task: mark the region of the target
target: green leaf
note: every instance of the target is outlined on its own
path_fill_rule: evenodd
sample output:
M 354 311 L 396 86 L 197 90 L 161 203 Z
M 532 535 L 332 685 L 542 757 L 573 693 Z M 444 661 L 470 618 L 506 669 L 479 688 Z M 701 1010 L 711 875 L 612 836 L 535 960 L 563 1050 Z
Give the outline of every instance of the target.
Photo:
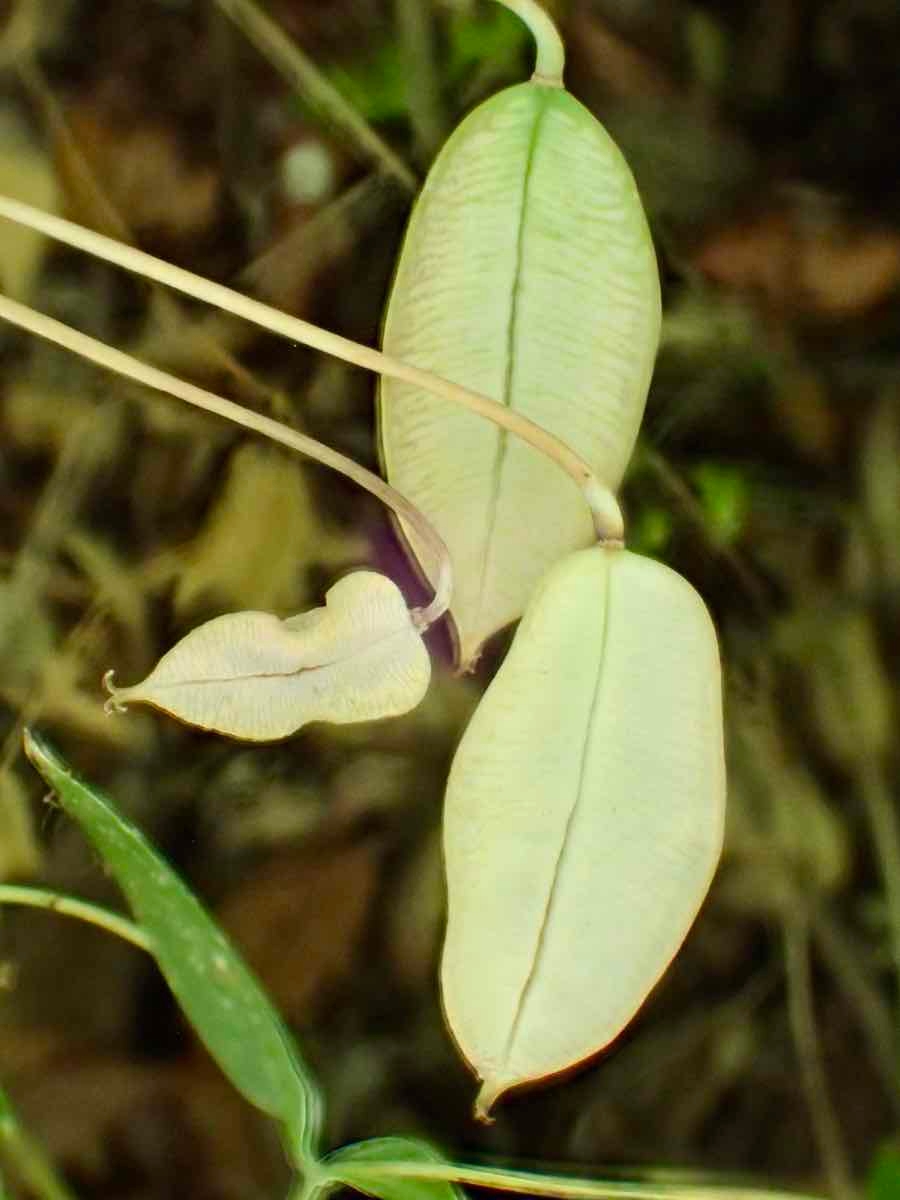
M 866 1200 L 900 1200 L 900 1151 L 894 1144 L 885 1144 L 877 1152 L 869 1173 L 866 1185 Z
M 393 1136 L 369 1140 L 349 1145 L 329 1155 L 322 1165 L 326 1173 L 336 1181 L 383 1200 L 457 1200 L 463 1193 L 450 1182 L 400 1178 L 395 1174 L 378 1175 L 378 1164 L 390 1163 L 393 1168 L 406 1162 L 445 1162 L 443 1158 L 433 1147 L 417 1139 Z
M 25 749 L 29 759 L 54 790 L 64 810 L 81 826 L 124 892 L 137 920 L 151 937 L 153 954 L 176 998 L 209 1051 L 231 1082 L 250 1102 L 282 1123 L 290 1150 L 297 1164 L 314 1161 L 321 1118 L 321 1099 L 316 1086 L 300 1060 L 289 1034 L 261 987 L 228 940 L 179 877 L 132 823 L 117 812 L 107 799 L 75 777 L 65 763 L 33 732 L 25 731 Z

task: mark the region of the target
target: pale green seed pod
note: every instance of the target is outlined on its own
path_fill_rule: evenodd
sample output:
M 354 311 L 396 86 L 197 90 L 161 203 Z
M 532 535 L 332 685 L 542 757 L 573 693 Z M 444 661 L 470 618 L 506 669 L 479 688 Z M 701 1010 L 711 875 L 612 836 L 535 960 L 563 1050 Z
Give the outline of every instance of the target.
M 704 603 L 686 581 L 667 567 L 628 552 L 595 548 L 566 557 L 540 583 L 505 660 L 463 735 L 451 770 L 445 803 L 444 842 L 448 891 L 448 924 L 441 971 L 444 1012 L 460 1050 L 483 1083 L 477 1107 L 482 1116 L 504 1090 L 572 1067 L 610 1043 L 633 1017 L 680 946 L 706 894 L 721 853 L 725 790 L 720 670 L 715 632 Z
M 481 105 L 456 129 L 431 169 L 409 224 L 385 321 L 384 350 L 504 403 L 569 443 L 592 467 L 601 483 L 615 492 L 629 460 L 642 416 L 657 346 L 660 320 L 659 281 L 653 246 L 633 178 L 618 149 L 595 118 L 558 83 L 541 80 L 509 88 Z M 521 615 L 533 589 L 547 568 L 570 551 L 589 545 L 595 534 L 582 496 L 554 463 L 502 430 L 410 384 L 383 379 L 380 396 L 381 448 L 388 479 L 429 517 L 449 546 L 457 580 L 451 609 L 459 639 L 462 665 L 470 665 L 486 637 Z M 404 526 L 407 541 L 425 569 L 428 561 L 413 532 Z

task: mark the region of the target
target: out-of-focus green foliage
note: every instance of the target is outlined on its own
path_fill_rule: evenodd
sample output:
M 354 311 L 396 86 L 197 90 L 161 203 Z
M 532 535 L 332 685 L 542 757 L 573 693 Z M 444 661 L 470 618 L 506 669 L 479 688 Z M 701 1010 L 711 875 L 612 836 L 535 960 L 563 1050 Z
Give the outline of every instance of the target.
M 887 1143 L 878 1151 L 870 1169 L 866 1184 L 866 1200 L 900 1200 L 900 1151 L 894 1143 Z
M 472 72 L 487 64 L 498 74 L 511 73 L 527 46 L 528 34 L 521 21 L 506 10 L 491 8 L 476 15 L 460 14 L 452 16 L 446 27 L 446 44 L 440 58 L 445 84 L 449 90 L 459 87 Z M 368 120 L 376 124 L 405 119 L 408 111 L 408 75 L 401 46 L 393 39 L 383 42 L 349 66 L 334 67 L 327 75 L 350 104 Z

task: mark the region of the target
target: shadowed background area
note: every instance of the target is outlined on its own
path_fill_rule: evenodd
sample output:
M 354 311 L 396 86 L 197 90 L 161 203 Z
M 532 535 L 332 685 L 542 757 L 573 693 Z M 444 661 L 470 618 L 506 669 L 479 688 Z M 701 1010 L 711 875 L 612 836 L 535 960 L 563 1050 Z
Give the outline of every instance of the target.
M 341 478 L 4 328 L 0 340 L 0 879 L 38 882 L 116 905 L 118 896 L 76 829 L 49 806 L 20 752 L 22 725 L 32 722 L 157 841 L 234 937 L 294 1028 L 327 1093 L 330 1142 L 398 1132 L 421 1134 L 456 1152 L 590 1169 L 678 1167 L 686 1179 L 720 1172 L 878 1200 L 900 1195 L 898 1031 L 900 847 L 896 729 L 900 615 L 900 178 L 898 167 L 900 8 L 891 0 L 560 0 L 551 6 L 569 47 L 568 85 L 616 137 L 638 180 L 660 256 L 665 309 L 658 367 L 624 494 L 631 548 L 663 559 L 689 578 L 711 606 L 723 642 L 730 779 L 726 853 L 711 895 L 683 950 L 634 1023 L 602 1061 L 558 1084 L 509 1100 L 488 1129 L 470 1120 L 474 1087 L 443 1026 L 435 978 L 443 921 L 440 822 L 443 783 L 457 739 L 510 639 L 499 634 L 472 677 L 454 677 L 443 632 L 431 637 L 437 668 L 426 702 L 404 719 L 340 729 L 318 725 L 275 747 L 251 748 L 188 730 L 156 713 L 104 716 L 101 673 L 136 681 L 189 628 L 222 612 L 253 608 L 287 615 L 315 605 L 342 571 L 368 564 L 390 573 L 417 604 L 424 594 L 379 506 Z M 521 24 L 494 4 L 411 0 L 8 0 L 0 5 L 0 189 L 374 345 L 405 218 L 427 166 L 458 118 L 495 89 L 528 76 L 532 52 Z M 43 914 L 5 911 L 0 924 L 0 1080 L 84 1197 L 265 1197 L 283 1193 L 286 1172 L 273 1133 L 232 1094 L 203 1054 L 147 960 L 107 936 Z M 377 469 L 372 378 L 0 222 L 2 290 L 131 353 L 285 421 Z

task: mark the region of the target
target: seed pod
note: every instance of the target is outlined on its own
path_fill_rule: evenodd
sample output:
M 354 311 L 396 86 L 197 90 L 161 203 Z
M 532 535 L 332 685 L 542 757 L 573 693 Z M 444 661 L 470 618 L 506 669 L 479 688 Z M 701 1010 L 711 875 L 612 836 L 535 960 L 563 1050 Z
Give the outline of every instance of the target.
M 445 803 L 444 840 L 448 887 L 448 926 L 441 965 L 444 1011 L 460 1050 L 483 1082 L 476 1109 L 482 1116 L 505 1089 L 569 1068 L 607 1045 L 633 1017 L 683 941 L 709 886 L 721 850 L 725 791 L 720 671 L 715 631 L 703 603 L 685 579 L 658 563 L 624 551 L 595 548 L 568 556 L 543 579 L 525 615 L 511 649 L 464 734 L 451 770 Z
M 244 612 L 220 616 L 196 628 L 172 648 L 144 681 L 129 687 L 116 688 L 109 672 L 104 681 L 110 693 L 106 711 L 121 710 L 130 703 L 150 704 L 192 725 L 245 740 L 268 741 L 286 737 L 311 721 L 350 723 L 403 714 L 419 704 L 430 682 L 430 658 L 400 591 L 390 579 L 372 571 L 357 571 L 338 581 L 327 593 L 325 606 L 284 620 L 263 612 Z
M 566 441 L 592 466 L 601 483 L 614 492 L 621 481 L 640 424 L 657 346 L 660 317 L 659 282 L 651 238 L 631 173 L 605 129 L 556 81 L 540 80 L 510 88 L 483 103 L 455 130 L 429 173 L 409 224 L 385 320 L 384 350 L 504 403 Z M 452 610 L 464 667 L 472 663 L 486 637 L 521 615 L 536 584 L 550 565 L 593 539 L 591 520 L 583 499 L 557 466 L 503 430 L 405 382 L 382 380 L 380 395 L 381 450 L 388 479 L 432 520 L 450 549 L 456 581 Z M 413 530 L 403 526 L 407 541 L 424 570 L 428 564 Z

